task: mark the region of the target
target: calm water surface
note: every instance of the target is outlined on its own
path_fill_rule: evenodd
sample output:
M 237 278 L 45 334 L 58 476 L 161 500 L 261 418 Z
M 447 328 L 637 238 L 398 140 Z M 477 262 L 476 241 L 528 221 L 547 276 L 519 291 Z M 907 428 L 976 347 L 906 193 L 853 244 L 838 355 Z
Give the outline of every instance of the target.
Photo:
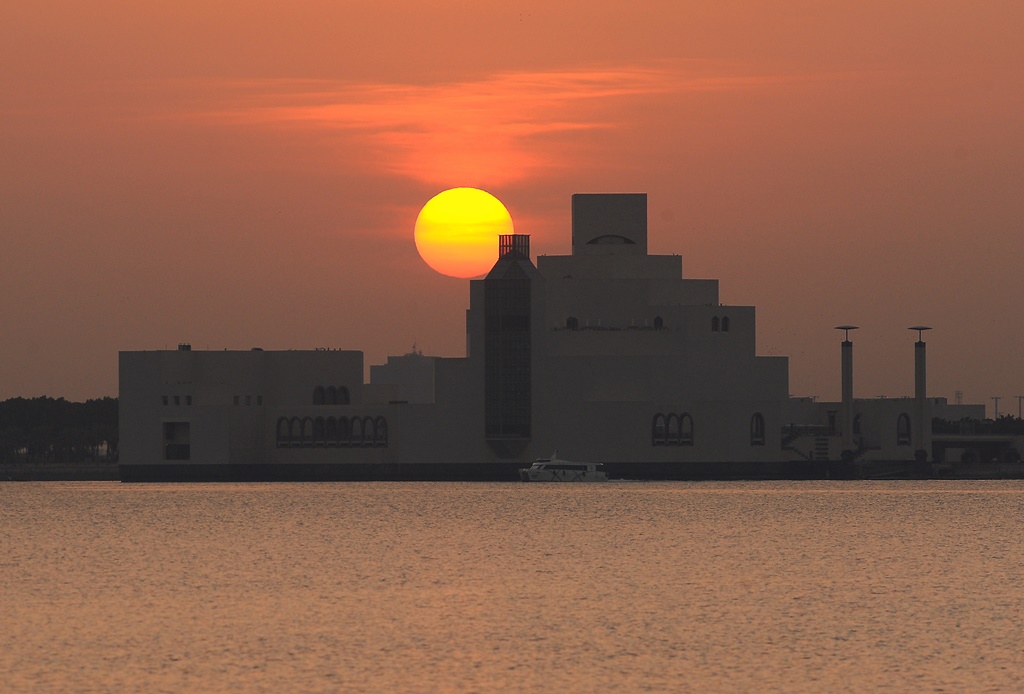
M 0 689 L 7 691 L 670 691 L 1024 691 L 1024 482 L 762 483 L 612 483 L 601 485 L 425 483 L 147 485 L 0 482 Z

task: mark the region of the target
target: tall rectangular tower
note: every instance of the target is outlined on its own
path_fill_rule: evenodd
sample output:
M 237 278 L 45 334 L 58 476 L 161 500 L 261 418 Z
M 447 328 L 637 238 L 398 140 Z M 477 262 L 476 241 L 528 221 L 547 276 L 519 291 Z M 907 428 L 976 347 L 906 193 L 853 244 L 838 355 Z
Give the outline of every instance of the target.
M 531 437 L 532 405 L 532 284 L 539 276 L 529 257 L 529 237 L 524 235 L 505 235 L 500 238 L 500 258 L 484 280 L 484 402 L 485 436 L 492 448 L 501 457 L 515 456 Z

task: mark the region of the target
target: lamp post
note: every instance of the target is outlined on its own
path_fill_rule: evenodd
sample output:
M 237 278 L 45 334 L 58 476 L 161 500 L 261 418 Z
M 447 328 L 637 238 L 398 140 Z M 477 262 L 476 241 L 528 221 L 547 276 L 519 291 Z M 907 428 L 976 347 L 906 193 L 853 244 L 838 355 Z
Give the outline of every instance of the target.
M 853 449 L 852 431 L 854 415 L 853 390 L 853 345 L 849 337 L 849 331 L 859 329 L 852 325 L 840 325 L 834 329 L 844 331 L 844 340 L 841 345 L 841 387 L 842 407 L 841 411 L 842 421 L 841 427 L 842 445 L 844 454 Z
M 994 402 L 994 415 L 993 420 L 997 420 L 999 416 L 998 409 L 998 403 L 1002 396 L 992 396 L 991 398 Z
M 927 405 L 926 362 L 926 344 L 923 339 L 924 331 L 932 330 L 929 326 L 915 325 L 907 329 L 918 332 L 918 338 L 914 345 L 914 358 L 915 406 L 917 420 L 914 427 L 913 441 L 915 448 L 915 459 L 922 461 L 927 460 L 927 451 L 930 447 L 930 417 L 928 416 L 930 409 Z

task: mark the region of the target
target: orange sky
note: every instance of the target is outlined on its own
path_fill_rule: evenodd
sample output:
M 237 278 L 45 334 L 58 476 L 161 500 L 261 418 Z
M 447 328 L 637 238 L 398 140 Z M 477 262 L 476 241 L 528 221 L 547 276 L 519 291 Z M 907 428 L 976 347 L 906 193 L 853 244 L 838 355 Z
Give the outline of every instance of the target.
M 500 197 L 537 254 L 569 252 L 569 196 L 574 192 L 649 192 L 651 252 L 682 254 L 687 277 L 719 277 L 723 302 L 758 306 L 759 353 L 789 355 L 792 393 L 838 398 L 838 323 L 862 325 L 855 337 L 857 396 L 912 393 L 912 324 L 929 324 L 929 394 L 978 401 L 1024 393 L 1024 327 L 1017 299 L 1024 256 L 1024 51 L 1019 40 L 1024 4 L 1014 1 L 874 0 L 840 4 L 808 0 L 616 3 L 584 2 L 277 2 L 206 0 L 171 3 L 38 1 L 7 8 L 0 29 L 0 325 L 0 397 L 50 395 L 76 399 L 116 393 L 117 350 L 167 348 L 188 340 L 197 348 L 356 348 L 373 364 L 416 343 L 430 354 L 463 355 L 468 283 L 432 272 L 417 256 L 412 229 L 421 204 L 443 188 L 475 185 Z M 1006 399 L 999 409 L 1016 413 L 1016 400 Z

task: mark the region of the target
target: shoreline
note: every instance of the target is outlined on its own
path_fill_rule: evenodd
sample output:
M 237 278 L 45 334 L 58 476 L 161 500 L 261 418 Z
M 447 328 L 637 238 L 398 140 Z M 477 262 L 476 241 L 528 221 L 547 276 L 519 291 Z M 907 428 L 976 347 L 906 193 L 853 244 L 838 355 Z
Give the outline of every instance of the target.
M 0 482 L 41 481 L 120 481 L 120 471 L 118 462 L 91 462 L 89 463 L 0 463 Z
M 143 482 L 301 482 L 334 481 L 518 481 L 518 463 L 508 464 L 451 466 L 445 465 L 390 466 L 298 465 L 146 465 L 124 466 L 114 462 L 95 463 L 0 463 L 0 482 L 41 481 L 100 481 Z M 991 480 L 1024 479 L 1024 465 L 984 465 L 962 466 L 957 469 L 931 470 L 879 466 L 859 469 L 840 469 L 839 465 L 825 465 L 798 469 L 780 467 L 757 470 L 747 466 L 704 467 L 693 469 L 655 470 L 643 465 L 620 465 L 610 470 L 613 479 L 664 481 L 747 481 L 770 480 L 780 481 L 821 480 Z

